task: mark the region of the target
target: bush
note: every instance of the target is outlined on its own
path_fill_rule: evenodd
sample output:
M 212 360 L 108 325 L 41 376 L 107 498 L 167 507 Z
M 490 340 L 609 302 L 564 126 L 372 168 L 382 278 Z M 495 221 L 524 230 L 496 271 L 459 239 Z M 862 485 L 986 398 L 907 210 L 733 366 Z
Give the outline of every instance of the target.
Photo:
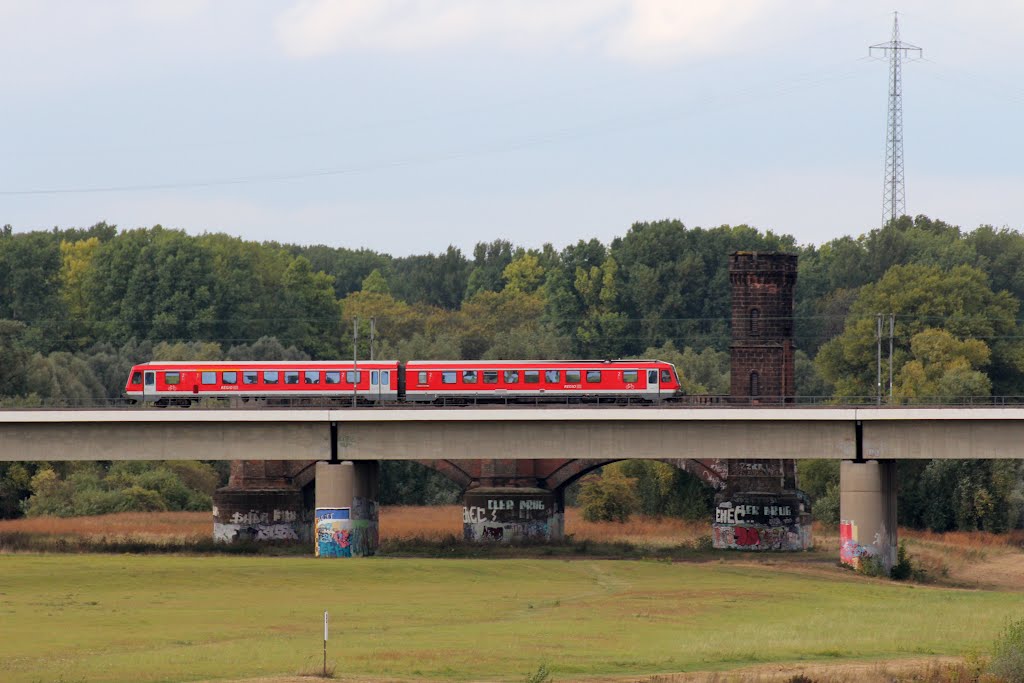
M 608 468 L 600 475 L 592 475 L 585 478 L 581 483 L 579 498 L 583 516 L 588 521 L 614 521 L 625 522 L 639 508 L 639 498 L 636 491 L 636 479 L 624 476 L 617 470 Z
M 995 644 L 993 655 L 989 668 L 990 673 L 1002 680 L 1012 683 L 1024 683 L 1024 618 L 1016 621 L 1008 623 Z
M 31 496 L 21 504 L 27 516 L 47 515 L 65 517 L 135 511 L 139 512 L 154 511 L 209 510 L 212 505 L 211 494 L 219 476 L 211 466 L 201 463 L 180 464 L 156 462 L 116 462 L 105 468 L 97 463 L 75 463 L 68 468 L 64 476 L 49 467 L 42 468 L 33 476 L 29 485 Z
M 897 551 L 897 560 L 890 572 L 890 577 L 894 580 L 901 581 L 909 579 L 913 576 L 914 570 L 905 542 L 900 542 Z

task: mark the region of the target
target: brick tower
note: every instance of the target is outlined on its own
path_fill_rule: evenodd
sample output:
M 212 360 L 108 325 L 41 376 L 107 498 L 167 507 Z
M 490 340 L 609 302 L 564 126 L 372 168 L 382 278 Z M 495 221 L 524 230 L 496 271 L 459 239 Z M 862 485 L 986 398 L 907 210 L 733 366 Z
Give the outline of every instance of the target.
M 797 255 L 778 253 L 736 252 L 730 255 L 730 276 L 732 303 L 732 325 L 730 402 L 740 405 L 779 405 L 794 402 L 793 296 L 797 275 Z M 740 460 L 720 460 L 718 469 L 726 473 L 724 487 L 716 496 L 716 514 L 714 526 L 714 547 L 746 550 L 803 550 L 811 546 L 811 519 L 808 497 L 797 489 L 796 462 L 791 459 Z
M 793 303 L 797 272 L 797 256 L 792 254 L 745 252 L 734 252 L 730 257 L 730 279 L 732 294 L 731 384 L 730 397 L 734 402 L 769 403 L 792 403 L 795 392 L 794 386 Z

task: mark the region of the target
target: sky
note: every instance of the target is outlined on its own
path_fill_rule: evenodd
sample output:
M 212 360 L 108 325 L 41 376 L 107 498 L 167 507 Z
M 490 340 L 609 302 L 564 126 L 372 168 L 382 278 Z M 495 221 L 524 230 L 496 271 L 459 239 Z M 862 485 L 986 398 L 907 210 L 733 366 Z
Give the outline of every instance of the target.
M 248 239 L 372 249 L 400 256 L 503 238 L 526 247 L 620 237 L 636 221 L 679 219 L 689 227 L 744 223 L 815 244 L 877 228 L 882 220 L 888 78 L 887 62 L 869 58 L 868 46 L 890 40 L 894 11 L 899 11 L 901 40 L 923 47 L 923 59 L 903 65 L 903 112 L 907 210 L 973 229 L 982 223 L 1019 229 L 1024 225 L 1024 138 L 1019 131 L 1024 107 L 1024 2 L 917 0 L 900 3 L 839 0 L 312 0 L 293 2 L 241 0 L 0 1 L 0 222 L 21 231 L 111 223 L 125 229 L 159 224 L 193 233 L 223 232 Z

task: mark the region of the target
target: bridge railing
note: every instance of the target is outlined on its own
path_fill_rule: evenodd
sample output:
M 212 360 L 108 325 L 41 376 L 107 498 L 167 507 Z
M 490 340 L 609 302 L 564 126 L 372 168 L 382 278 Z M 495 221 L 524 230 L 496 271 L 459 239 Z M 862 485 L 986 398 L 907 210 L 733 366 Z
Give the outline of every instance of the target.
M 469 408 L 532 408 L 577 409 L 626 408 L 636 409 L 709 408 L 780 408 L 872 407 L 889 408 L 927 407 L 979 407 L 1024 406 L 1024 396 L 956 397 L 906 399 L 880 402 L 873 396 L 736 397 L 722 395 L 688 395 L 657 403 L 631 398 L 595 402 L 572 397 L 562 399 L 542 398 L 531 399 L 509 398 L 502 400 L 442 400 L 431 404 L 386 402 L 381 404 L 361 402 L 354 406 L 351 397 L 325 398 L 277 398 L 268 400 L 203 398 L 196 403 L 176 406 L 161 405 L 121 398 L 73 399 L 0 399 L 0 410 L 162 410 L 188 408 L 195 410 L 331 409 L 386 410 L 402 409 L 423 410 Z

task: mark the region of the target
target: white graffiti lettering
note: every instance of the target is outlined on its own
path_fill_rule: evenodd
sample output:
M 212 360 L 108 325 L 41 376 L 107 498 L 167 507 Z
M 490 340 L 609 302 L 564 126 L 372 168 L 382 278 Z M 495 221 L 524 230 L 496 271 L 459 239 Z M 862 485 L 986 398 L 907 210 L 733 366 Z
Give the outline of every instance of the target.
M 275 509 L 273 512 L 273 520 L 276 522 L 282 521 L 287 522 L 293 522 L 298 519 L 298 515 L 296 511 L 292 510 L 279 510 Z
M 486 511 L 483 507 L 471 506 L 469 507 L 464 507 L 463 516 L 464 514 L 464 524 L 472 524 L 481 523 L 487 521 Z
M 298 540 L 298 536 L 294 528 L 286 524 L 279 524 L 277 525 L 265 526 L 257 528 L 256 540 Z
M 520 510 L 544 510 L 545 508 L 544 502 L 541 500 L 520 500 Z
M 514 500 L 497 500 L 491 499 L 487 501 L 487 508 L 490 510 L 514 510 Z
M 231 523 L 236 524 L 246 524 L 253 525 L 270 523 L 269 516 L 267 512 L 250 511 L 249 513 L 243 514 L 239 512 L 234 513 L 231 518 Z

